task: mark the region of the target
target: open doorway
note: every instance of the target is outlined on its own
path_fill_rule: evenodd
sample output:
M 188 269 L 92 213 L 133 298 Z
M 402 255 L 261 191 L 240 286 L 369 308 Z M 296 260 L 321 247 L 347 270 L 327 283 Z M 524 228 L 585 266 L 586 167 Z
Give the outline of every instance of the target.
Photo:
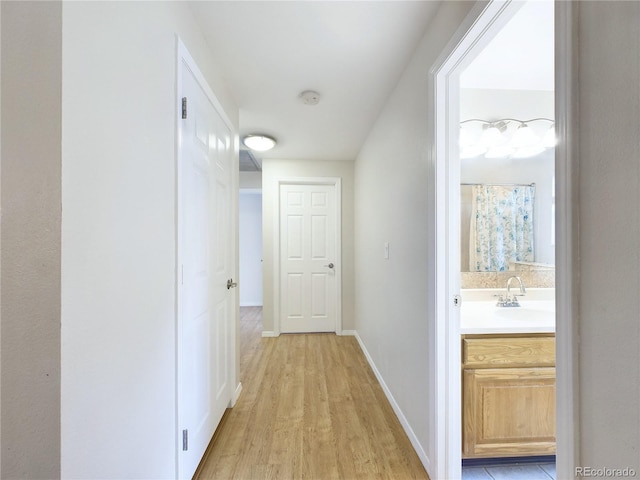
M 238 206 L 239 218 L 239 304 L 240 308 L 251 307 L 263 307 L 263 278 L 262 259 L 263 253 L 262 224 L 263 220 L 262 199 L 262 167 L 261 160 L 255 157 L 252 151 L 241 149 L 239 163 L 239 202 Z
M 239 270 L 241 282 L 239 293 L 239 299 L 240 307 L 262 307 L 263 301 L 262 270 L 262 190 L 255 188 L 240 188 L 239 200 Z
M 435 400 L 438 421 L 435 440 L 438 446 L 435 473 L 437 477 L 460 478 L 462 473 L 463 426 L 462 415 L 463 378 L 460 360 L 464 355 L 471 359 L 473 351 L 461 341 L 461 305 L 466 305 L 461 290 L 461 164 L 459 138 L 461 123 L 461 103 L 460 78 L 462 73 L 526 3 L 493 0 L 486 5 L 478 6 L 458 33 L 450 51 L 445 52 L 433 69 L 433 89 L 436 114 L 433 122 L 437 216 L 435 225 L 436 271 L 436 366 L 435 370 L 437 393 Z M 542 350 L 548 353 L 546 362 L 555 362 L 556 352 L 559 359 L 556 369 L 561 380 L 556 396 L 547 383 L 547 404 L 555 405 L 559 413 L 551 422 L 555 427 L 559 477 L 563 477 L 575 461 L 575 426 L 573 421 L 575 381 L 573 375 L 574 363 L 572 349 L 574 334 L 571 324 L 573 313 L 572 289 L 570 279 L 572 260 L 571 225 L 572 174 L 568 154 L 567 126 L 571 113 L 565 106 L 571 91 L 572 64 L 560 60 L 554 83 L 561 86 L 560 97 L 553 101 L 555 116 L 549 117 L 552 122 L 558 116 L 560 148 L 556 151 L 555 184 L 563 187 L 549 189 L 558 198 L 552 198 L 558 226 L 548 239 L 555 238 L 555 263 L 559 266 L 555 282 L 557 293 L 549 299 L 559 313 L 557 350 L 544 338 Z M 562 35 L 555 44 L 563 51 L 571 46 L 562 29 L 553 28 Z M 567 9 L 560 4 L 555 7 L 560 22 L 570 23 Z M 509 296 L 520 293 L 519 280 L 513 279 Z M 501 289 L 505 298 L 507 289 L 504 284 Z M 515 274 L 506 274 L 505 283 Z M 493 298 L 493 309 L 500 299 Z M 488 121 L 486 129 L 492 126 Z
M 460 282 L 462 301 L 460 312 L 460 334 L 462 354 L 462 478 L 504 477 L 514 480 L 528 478 L 555 479 L 555 217 L 554 2 L 519 2 L 518 8 L 461 73 L 459 85 L 460 145 Z

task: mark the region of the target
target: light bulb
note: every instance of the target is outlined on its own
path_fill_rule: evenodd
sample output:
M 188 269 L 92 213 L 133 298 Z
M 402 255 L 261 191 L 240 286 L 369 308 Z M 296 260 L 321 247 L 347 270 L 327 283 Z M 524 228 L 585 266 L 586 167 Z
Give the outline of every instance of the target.
M 489 148 L 502 144 L 505 140 L 499 128 L 494 125 L 489 126 L 491 127 L 485 129 L 482 133 L 480 141 L 481 144 Z
M 464 148 L 465 147 L 472 146 L 474 143 L 474 139 L 472 133 L 466 128 L 462 126 L 460 127 L 459 138 L 459 143 L 460 147 Z
M 553 148 L 557 144 L 557 140 L 555 130 L 555 125 L 552 124 L 549 128 L 545 133 L 542 139 L 542 145 L 546 148 Z
M 513 147 L 518 148 L 525 147 L 529 147 L 540 144 L 540 140 L 535 134 L 529 126 L 524 123 L 522 123 L 518 128 L 514 134 L 510 142 Z

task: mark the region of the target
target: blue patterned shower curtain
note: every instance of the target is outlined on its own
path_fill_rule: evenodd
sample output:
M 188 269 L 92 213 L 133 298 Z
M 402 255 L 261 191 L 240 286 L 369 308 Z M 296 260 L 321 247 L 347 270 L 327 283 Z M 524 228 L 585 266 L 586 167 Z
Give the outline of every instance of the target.
M 534 239 L 533 216 L 535 186 L 510 186 L 474 185 L 472 196 L 472 213 L 470 231 L 470 271 L 501 271 L 508 270 L 510 262 L 517 261 L 534 262 Z

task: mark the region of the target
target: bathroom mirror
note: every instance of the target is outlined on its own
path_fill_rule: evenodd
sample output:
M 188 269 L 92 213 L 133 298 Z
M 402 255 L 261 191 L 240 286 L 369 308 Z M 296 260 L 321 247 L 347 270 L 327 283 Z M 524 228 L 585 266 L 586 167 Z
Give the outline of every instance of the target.
M 494 192 L 483 193 L 489 197 L 489 201 L 509 203 L 526 213 L 528 222 L 515 229 L 520 234 L 527 233 L 529 237 L 526 249 L 531 248 L 531 252 L 521 258 L 527 269 L 553 269 L 555 262 L 555 188 L 554 184 L 555 166 L 555 150 L 550 142 L 543 141 L 541 150 L 520 154 L 517 146 L 528 145 L 528 141 L 521 139 L 527 131 L 537 139 L 544 139 L 553 121 L 554 105 L 554 91 L 526 89 L 522 86 L 513 88 L 485 87 L 473 84 L 468 77 L 460 91 L 460 134 L 459 139 L 461 236 L 460 240 L 461 270 L 464 274 L 462 278 L 490 276 L 502 279 L 500 272 L 510 269 L 509 262 L 497 262 L 478 263 L 470 257 L 471 218 L 474 198 L 472 191 L 475 186 L 488 186 L 505 187 Z M 485 247 L 498 251 L 508 250 L 505 244 L 487 245 L 486 239 L 491 238 L 495 240 L 506 234 L 504 226 L 499 233 L 496 226 L 491 227 L 491 222 L 484 222 L 481 228 L 485 229 Z M 512 196 L 514 187 L 520 189 L 519 195 L 526 193 L 528 197 L 525 209 L 524 200 Z M 492 132 L 492 126 L 499 131 L 500 140 L 488 138 L 488 134 Z M 466 151 L 475 146 L 484 147 L 483 151 Z M 499 214 L 505 214 L 504 208 L 499 207 Z M 474 274 L 467 272 L 482 272 L 487 275 Z M 497 148 L 508 147 L 509 152 Z M 481 216 L 488 217 L 488 210 Z M 533 191 L 524 192 L 531 186 Z M 519 263 L 515 269 L 522 269 Z
M 554 265 L 554 216 L 553 175 L 546 178 L 537 177 L 538 182 L 524 183 L 478 183 L 466 182 L 460 187 L 461 199 L 460 205 L 461 217 L 461 272 L 495 272 L 506 271 L 514 266 L 510 263 Z
M 532 184 L 461 184 L 461 266 L 463 271 L 480 272 L 492 272 L 507 271 L 515 263 L 535 263 L 534 212 L 536 185 Z

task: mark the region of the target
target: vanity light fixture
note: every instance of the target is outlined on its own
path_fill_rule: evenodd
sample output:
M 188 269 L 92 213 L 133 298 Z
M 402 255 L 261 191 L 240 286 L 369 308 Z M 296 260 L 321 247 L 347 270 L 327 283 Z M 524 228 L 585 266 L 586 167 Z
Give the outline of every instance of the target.
M 509 118 L 492 121 L 480 119 L 471 119 L 460 122 L 460 158 L 474 158 L 482 155 L 486 158 L 525 158 L 537 155 L 549 148 L 553 148 L 556 142 L 554 120 L 546 118 L 536 118 L 528 120 L 521 120 Z M 542 135 L 538 135 L 530 125 L 539 121 L 550 122 L 551 126 Z M 474 122 L 482 127 L 473 126 Z
M 502 122 L 496 122 L 483 125 L 483 129 L 480 140 L 480 144 L 488 148 L 496 147 L 505 143 L 506 139 L 503 135 L 503 132 L 505 132 L 507 127 L 506 123 Z
M 521 123 L 513 135 L 511 139 L 511 144 L 516 148 L 530 147 L 535 145 L 540 142 L 540 140 L 526 123 Z
M 252 150 L 263 152 L 272 149 L 276 144 L 276 140 L 270 136 L 259 134 L 251 134 L 246 136 L 241 140 L 244 145 Z
M 552 124 L 547 130 L 543 136 L 542 141 L 542 143 L 545 148 L 554 148 L 557 143 L 557 139 L 555 131 L 555 124 Z
M 469 145 L 471 146 L 462 147 L 460 150 L 460 158 L 464 159 L 467 158 L 473 158 L 484 155 L 488 152 L 487 148 L 480 145 Z

